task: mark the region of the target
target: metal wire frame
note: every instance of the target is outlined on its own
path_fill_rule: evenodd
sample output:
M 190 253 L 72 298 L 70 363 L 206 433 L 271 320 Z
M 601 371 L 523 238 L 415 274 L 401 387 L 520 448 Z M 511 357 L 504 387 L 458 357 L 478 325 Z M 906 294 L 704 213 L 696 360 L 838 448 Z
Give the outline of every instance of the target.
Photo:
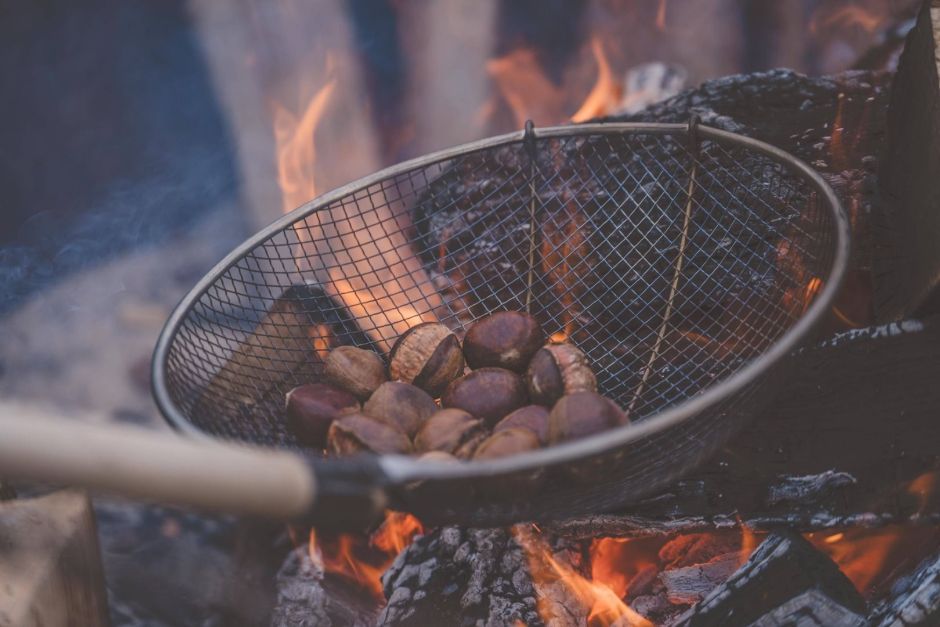
M 711 453 L 766 402 L 785 374 L 788 354 L 806 341 L 838 290 L 849 255 L 848 222 L 835 195 L 816 172 L 786 153 L 756 140 L 702 126 L 667 124 L 587 124 L 514 133 L 442 151 L 379 172 L 322 196 L 275 222 L 228 255 L 185 297 L 169 319 L 154 351 L 153 388 L 157 403 L 171 424 L 189 434 L 241 439 L 272 446 L 297 446 L 283 424 L 283 393 L 317 375 L 319 353 L 311 348 L 307 326 L 326 326 L 332 342 L 375 347 L 394 325 L 354 317 L 339 301 L 344 290 L 324 279 L 323 267 L 358 269 L 363 286 L 371 280 L 337 248 L 336 233 L 399 236 L 412 248 L 428 277 L 422 285 L 433 297 L 411 298 L 409 305 L 461 331 L 475 318 L 500 308 L 530 309 L 550 332 L 563 331 L 593 360 L 604 393 L 633 408 L 631 425 L 596 436 L 485 464 L 427 464 L 407 458 L 383 457 L 378 460 L 399 503 L 431 520 L 460 520 L 481 524 L 600 511 L 628 502 L 673 479 Z M 505 494 L 505 486 L 525 486 L 526 498 Z M 290 314 L 271 314 L 286 303 L 293 308 Z M 382 257 L 371 250 L 366 262 L 378 264 Z M 401 297 L 407 290 L 386 288 L 385 293 Z

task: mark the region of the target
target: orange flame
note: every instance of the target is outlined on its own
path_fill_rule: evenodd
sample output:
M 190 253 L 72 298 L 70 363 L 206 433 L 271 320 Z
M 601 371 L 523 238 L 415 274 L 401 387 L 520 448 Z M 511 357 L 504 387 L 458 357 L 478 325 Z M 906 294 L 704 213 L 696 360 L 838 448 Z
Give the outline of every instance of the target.
M 603 48 L 601 40 L 597 37 L 592 37 L 591 44 L 592 53 L 598 69 L 598 75 L 596 83 L 579 109 L 570 117 L 571 121 L 577 123 L 607 114 L 615 107 L 621 92 L 620 87 L 615 83 L 611 69 Z
M 532 526 L 528 528 L 517 526 L 514 530 L 514 535 L 527 556 L 533 581 L 537 590 L 542 586 L 548 586 L 555 583 L 561 583 L 579 599 L 587 611 L 587 624 L 594 627 L 610 626 L 614 624 L 628 626 L 652 626 L 650 622 L 627 605 L 613 589 L 604 583 L 590 580 L 570 566 L 559 562 L 539 535 L 536 527 Z M 544 621 L 550 625 L 552 614 L 544 603 L 545 599 L 540 596 L 538 607 Z
M 302 114 L 298 117 L 279 103 L 273 103 L 274 131 L 277 150 L 278 183 L 282 192 L 282 206 L 285 214 L 317 196 L 315 180 L 316 176 L 317 154 L 315 146 L 315 134 L 336 87 L 336 78 L 331 78 L 319 88 Z
M 512 112 L 517 126 L 522 126 L 527 119 L 532 119 L 538 124 L 555 124 L 567 121 L 579 122 L 610 113 L 618 103 L 623 89 L 615 79 L 599 37 L 591 37 L 590 47 L 594 62 L 597 67 L 597 78 L 594 85 L 582 103 L 571 116 L 564 114 L 570 103 L 570 96 L 573 90 L 568 85 L 556 86 L 543 71 L 533 49 L 516 49 L 502 57 L 487 61 L 486 69 Z
M 655 23 L 657 28 L 661 32 L 665 32 L 666 28 L 666 20 L 667 0 L 659 0 Z
M 377 601 L 384 601 L 381 577 L 396 557 L 413 539 L 417 535 L 423 533 L 423 527 L 420 521 L 409 514 L 387 511 L 385 520 L 371 536 L 344 533 L 332 538 L 320 538 L 315 530 L 311 530 L 309 538 L 309 552 L 312 560 L 321 566 L 326 573 L 345 578 L 371 594 Z
M 809 26 L 810 33 L 816 34 L 822 29 L 834 26 L 858 26 L 869 33 L 873 33 L 885 21 L 883 16 L 863 7 L 855 5 L 847 5 L 839 8 L 829 13 L 825 14 L 818 12 L 812 16 Z

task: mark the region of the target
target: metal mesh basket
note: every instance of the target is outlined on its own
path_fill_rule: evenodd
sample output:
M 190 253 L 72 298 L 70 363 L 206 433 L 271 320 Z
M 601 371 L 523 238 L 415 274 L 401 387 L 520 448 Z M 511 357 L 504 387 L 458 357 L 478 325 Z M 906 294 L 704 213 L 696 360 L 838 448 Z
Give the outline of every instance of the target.
M 298 446 L 284 425 L 284 395 L 292 387 L 316 379 L 329 348 L 349 343 L 385 352 L 398 334 L 419 320 L 438 319 L 459 333 L 480 316 L 505 309 L 530 311 L 554 338 L 573 342 L 587 354 L 597 374 L 601 391 L 629 410 L 632 424 L 608 433 L 489 464 L 460 464 L 450 468 L 398 458 L 379 459 L 392 483 L 409 486 L 395 492 L 402 505 L 432 519 L 460 518 L 478 523 L 599 511 L 628 502 L 671 480 L 715 450 L 765 401 L 786 370 L 786 355 L 802 343 L 831 302 L 847 263 L 847 223 L 837 200 L 819 176 L 791 156 L 760 142 L 706 127 L 657 124 L 593 124 L 514 133 L 441 152 L 382 171 L 319 198 L 279 220 L 234 251 L 191 291 L 168 322 L 154 356 L 154 389 L 159 406 L 173 424 L 187 431 L 281 447 Z

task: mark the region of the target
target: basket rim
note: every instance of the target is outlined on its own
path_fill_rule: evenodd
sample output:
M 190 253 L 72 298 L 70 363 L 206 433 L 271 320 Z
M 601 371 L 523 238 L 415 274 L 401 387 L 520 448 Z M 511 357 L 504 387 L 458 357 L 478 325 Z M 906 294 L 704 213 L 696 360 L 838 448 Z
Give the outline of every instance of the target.
M 821 279 L 824 285 L 805 312 L 769 347 L 728 378 L 707 386 L 698 394 L 637 422 L 581 439 L 501 459 L 457 464 L 420 462 L 414 458 L 397 455 L 380 455 L 377 461 L 391 483 L 428 479 L 468 479 L 526 471 L 592 457 L 660 433 L 708 409 L 740 391 L 797 348 L 812 332 L 834 300 L 846 273 L 850 254 L 850 228 L 848 218 L 840 201 L 823 177 L 806 163 L 787 152 L 760 140 L 701 124 L 664 123 L 599 122 L 573 125 L 534 128 L 536 138 L 629 134 L 689 135 L 694 132 L 699 138 L 745 146 L 801 174 L 821 196 L 834 223 L 835 252 L 828 276 Z M 166 321 L 155 346 L 151 363 L 152 394 L 159 410 L 171 426 L 187 436 L 211 440 L 216 438 L 195 426 L 182 412 L 170 396 L 166 375 L 170 346 L 187 315 L 195 304 L 219 278 L 253 249 L 301 219 L 340 199 L 400 173 L 481 150 L 522 142 L 527 134 L 521 130 L 451 147 L 393 165 L 334 189 L 283 215 L 242 242 L 205 274 L 180 301 Z

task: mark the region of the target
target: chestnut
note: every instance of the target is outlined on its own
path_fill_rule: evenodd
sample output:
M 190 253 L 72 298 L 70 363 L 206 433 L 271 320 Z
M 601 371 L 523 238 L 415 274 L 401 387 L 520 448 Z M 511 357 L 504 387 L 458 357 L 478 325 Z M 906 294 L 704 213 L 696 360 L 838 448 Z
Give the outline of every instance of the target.
M 548 443 L 548 424 L 549 410 L 541 405 L 527 405 L 514 411 L 498 422 L 493 429 L 494 433 L 511 428 L 525 428 L 535 433 L 538 438 L 540 443 L 544 445 Z
M 509 428 L 494 433 L 480 444 L 473 457 L 474 460 L 486 460 L 509 456 L 539 449 L 540 445 L 537 437 L 531 430 L 523 428 Z
M 458 339 L 447 327 L 439 323 L 423 323 L 413 327 L 399 337 L 389 353 L 389 372 L 392 379 L 412 384 L 426 391 L 434 397 L 438 397 L 448 384 L 463 373 L 465 363 Z
M 324 362 L 324 377 L 332 384 L 353 394 L 361 401 L 366 401 L 378 387 L 387 380 L 385 365 L 381 357 L 373 351 L 351 346 L 339 346 L 331 351 Z
M 590 436 L 627 423 L 628 419 L 624 412 L 612 400 L 593 392 L 577 392 L 562 397 L 554 406 L 549 415 L 549 441 L 554 444 Z
M 434 400 L 423 390 L 410 384 L 397 381 L 382 383 L 370 397 L 363 407 L 363 414 L 382 419 L 399 427 L 409 437 L 413 437 L 428 418 L 438 410 L 437 406 Z
M 468 365 L 474 369 L 485 367 L 499 367 L 522 373 L 533 356 L 545 342 L 545 335 L 538 321 L 532 316 L 526 313 L 514 311 L 504 311 L 492 314 L 479 320 L 470 326 L 463 340 L 463 352 Z
M 467 459 L 471 457 L 479 443 L 487 437 L 487 432 L 482 422 L 463 410 L 453 408 L 439 410 L 427 420 L 418 432 L 414 441 L 416 450 L 420 452 L 439 451 L 449 453 L 460 459 Z
M 396 426 L 383 420 L 359 413 L 345 415 L 333 422 L 329 429 L 327 440 L 330 453 L 340 456 L 345 456 L 360 453 L 391 454 L 406 454 L 412 452 L 412 445 L 409 437 Z
M 325 447 L 328 429 L 334 420 L 345 414 L 360 411 L 360 405 L 357 399 L 349 392 L 324 383 L 312 383 L 295 387 L 286 394 L 286 414 L 288 430 L 303 444 L 311 447 L 320 448 Z
M 597 385 L 595 376 L 582 352 L 571 344 L 556 344 L 543 347 L 533 356 L 526 373 L 526 382 L 528 393 L 533 403 L 551 407 L 564 395 L 582 391 L 596 391 Z
M 445 391 L 441 399 L 444 408 L 459 408 L 483 420 L 489 427 L 508 414 L 526 403 L 527 397 L 524 384 L 520 376 L 506 369 L 489 367 L 475 370 L 452 382 Z

